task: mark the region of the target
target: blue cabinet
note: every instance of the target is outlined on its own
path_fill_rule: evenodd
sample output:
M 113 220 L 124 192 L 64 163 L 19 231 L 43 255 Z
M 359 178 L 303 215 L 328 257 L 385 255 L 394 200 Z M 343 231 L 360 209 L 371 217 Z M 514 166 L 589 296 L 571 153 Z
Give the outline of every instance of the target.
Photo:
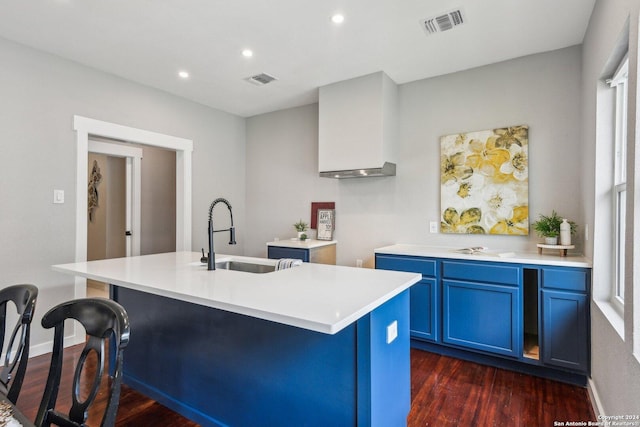
M 588 270 L 580 269 L 554 268 L 544 268 L 542 272 L 542 360 L 546 364 L 588 373 L 590 355 L 589 312 L 588 290 L 589 284 L 589 277 Z
M 303 249 L 283 247 L 273 246 L 268 246 L 268 259 L 277 259 L 286 258 L 299 259 L 305 262 L 309 262 L 309 249 Z
M 422 274 L 423 279 L 410 288 L 410 337 L 435 342 L 439 341 L 440 319 L 440 300 L 439 283 L 436 277 L 437 271 L 437 261 L 432 259 L 416 257 L 402 256 L 376 255 L 376 268 L 389 270 L 413 272 Z
M 438 284 L 436 280 L 432 278 L 424 278 L 410 288 L 410 332 L 412 337 L 437 342 L 439 335 L 439 299 Z
M 443 342 L 454 345 L 513 357 L 519 357 L 521 350 L 520 292 L 518 287 L 470 282 L 443 280 Z
M 376 268 L 421 273 L 423 279 L 410 288 L 410 331 L 413 346 L 486 363 L 494 360 L 496 366 L 518 369 L 560 380 L 585 384 L 590 364 L 589 299 L 591 270 L 586 268 L 523 264 L 515 262 L 497 262 L 376 253 Z
M 336 241 L 326 241 L 308 240 L 303 242 L 295 241 L 271 242 L 267 243 L 267 257 L 271 259 L 279 259 L 286 258 L 299 259 L 304 262 L 336 265 Z
M 518 266 L 483 262 L 442 261 L 443 303 L 442 307 L 443 319 L 443 343 L 514 357 L 521 356 L 522 317 L 521 313 L 520 272 Z

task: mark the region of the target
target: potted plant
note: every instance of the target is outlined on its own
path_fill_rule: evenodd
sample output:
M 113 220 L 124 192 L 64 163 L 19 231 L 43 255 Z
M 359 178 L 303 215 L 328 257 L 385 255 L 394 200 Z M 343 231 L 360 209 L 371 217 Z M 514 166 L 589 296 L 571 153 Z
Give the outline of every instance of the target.
M 557 245 L 558 241 L 558 237 L 560 234 L 560 226 L 564 219 L 558 215 L 554 209 L 549 217 L 540 213 L 538 220 L 532 224 L 538 236 L 545 238 L 545 244 L 553 245 Z M 570 225 L 570 229 L 572 236 L 576 231 L 576 224 L 572 221 L 567 221 Z
M 308 224 L 305 222 L 301 220 L 297 221 L 299 222 L 294 223 L 294 227 L 298 233 L 298 237 L 299 239 L 304 241 L 307 237 L 306 233 L 305 233 L 308 228 Z

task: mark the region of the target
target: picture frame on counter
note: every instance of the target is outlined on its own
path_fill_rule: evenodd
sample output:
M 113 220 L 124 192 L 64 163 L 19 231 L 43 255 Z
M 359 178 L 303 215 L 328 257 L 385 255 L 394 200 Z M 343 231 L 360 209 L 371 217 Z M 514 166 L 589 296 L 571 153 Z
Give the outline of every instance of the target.
M 318 209 L 335 209 L 335 202 L 311 202 L 311 210 L 310 229 L 317 229 Z M 334 226 L 335 229 L 335 223 Z
M 318 209 L 317 218 L 317 240 L 333 240 L 333 235 L 335 224 L 335 209 Z

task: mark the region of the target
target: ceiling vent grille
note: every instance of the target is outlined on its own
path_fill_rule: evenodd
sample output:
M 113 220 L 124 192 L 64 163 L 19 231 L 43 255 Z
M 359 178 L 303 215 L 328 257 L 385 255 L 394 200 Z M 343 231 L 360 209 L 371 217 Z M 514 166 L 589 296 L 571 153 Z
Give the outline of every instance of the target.
M 261 73 L 247 78 L 248 81 L 256 85 L 262 86 L 274 81 L 278 79 L 274 77 L 265 73 Z
M 429 35 L 450 30 L 465 23 L 465 18 L 461 9 L 457 9 L 441 15 L 436 16 L 420 20 L 421 25 L 428 35 Z

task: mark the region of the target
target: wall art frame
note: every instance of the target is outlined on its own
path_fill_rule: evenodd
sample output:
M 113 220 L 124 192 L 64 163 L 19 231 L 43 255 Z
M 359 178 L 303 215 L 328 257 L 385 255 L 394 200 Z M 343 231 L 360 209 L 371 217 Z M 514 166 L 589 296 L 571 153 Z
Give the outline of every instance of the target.
M 503 235 L 529 235 L 528 180 L 528 157 L 529 129 L 526 124 L 480 131 L 445 135 L 440 138 L 441 154 L 441 233 L 457 233 Z

